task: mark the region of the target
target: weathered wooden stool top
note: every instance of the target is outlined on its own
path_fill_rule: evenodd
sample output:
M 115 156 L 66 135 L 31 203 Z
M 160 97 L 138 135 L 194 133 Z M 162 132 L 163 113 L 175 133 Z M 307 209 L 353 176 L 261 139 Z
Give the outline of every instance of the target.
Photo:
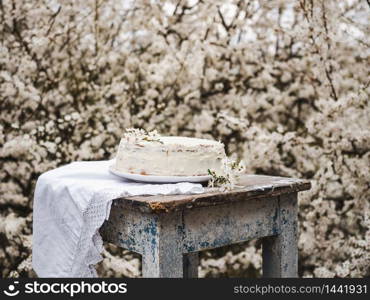
M 238 183 L 238 187 L 231 191 L 209 191 L 203 194 L 185 195 L 151 196 L 143 196 L 125 197 L 114 200 L 119 201 L 120 206 L 125 206 L 139 209 L 144 212 L 153 213 L 159 213 L 176 211 L 193 208 L 225 204 L 237 201 L 244 201 L 251 199 L 262 197 L 273 197 L 289 193 L 293 193 L 311 189 L 311 181 L 282 177 L 258 175 L 242 175 Z

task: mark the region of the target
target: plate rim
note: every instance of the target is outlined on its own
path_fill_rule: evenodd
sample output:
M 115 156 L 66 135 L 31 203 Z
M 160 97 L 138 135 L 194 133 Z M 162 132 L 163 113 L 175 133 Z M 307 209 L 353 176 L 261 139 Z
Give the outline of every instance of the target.
M 110 172 L 116 176 L 126 178 L 132 180 L 134 180 L 128 177 L 134 176 L 140 178 L 145 179 L 147 180 L 144 181 L 149 182 L 148 178 L 153 178 L 159 180 L 163 180 L 162 182 L 169 179 L 169 178 L 173 180 L 182 180 L 182 182 L 190 181 L 195 179 L 200 180 L 196 182 L 198 182 L 207 181 L 211 179 L 211 176 L 209 175 L 186 176 L 157 175 L 145 175 L 133 173 L 126 173 L 119 171 L 115 168 L 114 164 L 113 164 L 108 167 L 108 168 Z

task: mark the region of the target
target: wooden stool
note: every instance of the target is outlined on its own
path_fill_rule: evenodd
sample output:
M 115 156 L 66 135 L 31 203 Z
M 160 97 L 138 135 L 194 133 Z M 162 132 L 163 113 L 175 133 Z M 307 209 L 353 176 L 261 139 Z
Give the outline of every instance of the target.
M 143 277 L 197 277 L 198 261 L 198 252 L 205 250 L 233 244 L 258 238 L 263 238 L 263 276 L 268 277 L 297 277 L 298 254 L 297 245 L 297 192 L 310 189 L 310 181 L 287 178 L 253 175 L 242 175 L 239 184 L 244 187 L 227 192 L 210 192 L 194 195 L 140 196 L 116 199 L 113 202 L 109 220 L 105 222 L 100 231 L 104 240 L 121 247 L 142 254 L 142 261 Z

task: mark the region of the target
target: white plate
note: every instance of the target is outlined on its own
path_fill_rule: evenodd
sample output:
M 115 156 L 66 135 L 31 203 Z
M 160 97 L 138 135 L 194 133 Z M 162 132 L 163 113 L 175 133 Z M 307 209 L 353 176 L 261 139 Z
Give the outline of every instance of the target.
M 109 167 L 109 171 L 113 174 L 117 176 L 135 181 L 141 182 L 160 183 L 167 183 L 190 182 L 204 182 L 210 180 L 211 176 L 207 175 L 203 176 L 164 176 L 146 175 L 134 174 L 121 172 L 115 169 L 113 164 Z

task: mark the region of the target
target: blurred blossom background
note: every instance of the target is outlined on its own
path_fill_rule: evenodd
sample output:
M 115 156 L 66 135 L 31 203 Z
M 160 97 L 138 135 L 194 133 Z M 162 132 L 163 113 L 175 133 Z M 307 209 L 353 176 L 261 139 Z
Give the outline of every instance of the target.
M 240 0 L 165 0 L 84 0 L 0 0 L 0 277 L 35 277 L 30 264 L 32 244 L 32 210 L 35 182 L 41 173 L 76 160 L 99 160 L 113 158 L 124 129 L 130 127 L 138 127 L 150 130 L 157 129 L 161 134 L 217 139 L 225 143 L 228 155 L 245 160 L 248 173 L 265 174 L 311 179 L 312 189 L 299 195 L 299 275 L 306 277 L 370 277 L 370 3 L 365 0 Z M 201 253 L 200 277 L 261 276 L 261 245 L 257 240 L 247 243 Z M 136 277 L 141 275 L 140 256 L 107 244 L 104 259 L 97 267 L 101 277 Z

